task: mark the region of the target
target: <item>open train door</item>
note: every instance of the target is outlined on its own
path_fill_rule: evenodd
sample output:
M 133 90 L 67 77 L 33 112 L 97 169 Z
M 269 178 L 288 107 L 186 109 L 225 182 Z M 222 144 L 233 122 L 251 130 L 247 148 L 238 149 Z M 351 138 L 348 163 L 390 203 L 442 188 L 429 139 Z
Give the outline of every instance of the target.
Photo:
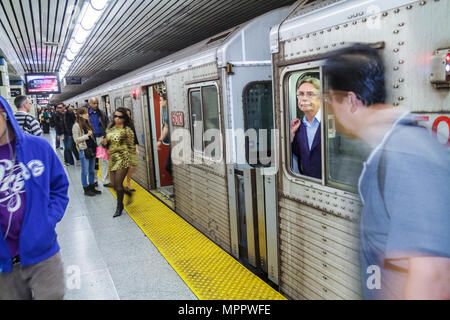
M 156 191 L 167 198 L 173 198 L 173 184 L 171 175 L 166 169 L 166 165 L 170 152 L 170 139 L 163 140 L 161 150 L 157 150 L 157 143 L 161 135 L 164 126 L 164 122 L 168 122 L 168 110 L 167 106 L 162 105 L 160 95 L 157 90 L 158 86 L 155 85 L 147 87 L 149 103 L 149 112 L 151 128 L 151 137 L 153 152 L 153 159 L 155 174 L 155 179 Z

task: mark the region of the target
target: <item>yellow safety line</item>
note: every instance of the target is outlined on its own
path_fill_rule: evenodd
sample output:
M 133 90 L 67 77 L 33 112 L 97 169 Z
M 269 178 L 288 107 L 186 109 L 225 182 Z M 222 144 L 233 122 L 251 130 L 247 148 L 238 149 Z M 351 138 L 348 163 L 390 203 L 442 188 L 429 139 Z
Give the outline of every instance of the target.
M 132 186 L 136 191 L 133 196 L 133 202 L 125 208 L 130 216 L 143 231 L 197 297 L 201 300 L 285 300 L 287 299 L 247 269 L 230 255 L 193 227 L 178 215 L 132 180 Z M 115 192 L 110 190 L 115 197 Z M 124 201 L 126 205 L 127 196 Z

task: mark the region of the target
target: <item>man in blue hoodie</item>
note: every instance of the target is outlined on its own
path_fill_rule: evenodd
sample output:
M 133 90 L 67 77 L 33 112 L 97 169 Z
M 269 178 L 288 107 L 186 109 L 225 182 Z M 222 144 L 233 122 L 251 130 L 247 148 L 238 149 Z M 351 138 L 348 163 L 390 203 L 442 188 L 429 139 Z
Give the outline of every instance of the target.
M 61 163 L 51 146 L 45 139 L 31 135 L 23 134 L 15 118 L 9 105 L 4 98 L 0 96 L 0 250 L 0 299 L 62 299 L 64 295 L 64 273 L 55 230 L 56 223 L 60 221 L 64 214 L 68 203 L 68 189 L 69 183 Z

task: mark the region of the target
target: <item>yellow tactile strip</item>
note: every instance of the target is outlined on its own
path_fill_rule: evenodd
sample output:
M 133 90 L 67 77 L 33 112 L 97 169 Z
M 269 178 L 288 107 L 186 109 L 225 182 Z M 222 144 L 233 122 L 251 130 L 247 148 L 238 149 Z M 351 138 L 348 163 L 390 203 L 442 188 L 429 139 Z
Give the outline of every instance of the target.
M 133 197 L 133 203 L 126 207 L 126 211 L 158 249 L 189 287 L 200 300 L 287 300 L 283 296 L 258 277 L 252 273 L 226 252 L 211 241 L 156 198 L 132 180 L 132 186 L 136 191 Z

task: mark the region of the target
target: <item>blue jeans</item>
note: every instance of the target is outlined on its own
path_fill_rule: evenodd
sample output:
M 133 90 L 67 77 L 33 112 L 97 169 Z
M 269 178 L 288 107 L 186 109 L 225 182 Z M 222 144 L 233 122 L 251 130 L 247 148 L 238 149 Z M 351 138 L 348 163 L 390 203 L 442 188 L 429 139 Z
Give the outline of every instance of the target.
M 69 164 L 74 165 L 74 159 L 72 154 L 73 144 L 73 137 L 69 135 L 65 134 L 64 135 L 64 140 L 63 138 L 64 146 L 64 160 L 66 164 Z
M 83 150 L 79 150 L 79 154 L 81 165 L 81 179 L 83 187 L 87 187 L 89 185 L 94 184 L 94 179 L 95 169 L 94 171 L 95 165 L 95 158 L 87 159 L 85 158 Z M 87 177 L 88 177 L 89 183 L 88 185 Z

